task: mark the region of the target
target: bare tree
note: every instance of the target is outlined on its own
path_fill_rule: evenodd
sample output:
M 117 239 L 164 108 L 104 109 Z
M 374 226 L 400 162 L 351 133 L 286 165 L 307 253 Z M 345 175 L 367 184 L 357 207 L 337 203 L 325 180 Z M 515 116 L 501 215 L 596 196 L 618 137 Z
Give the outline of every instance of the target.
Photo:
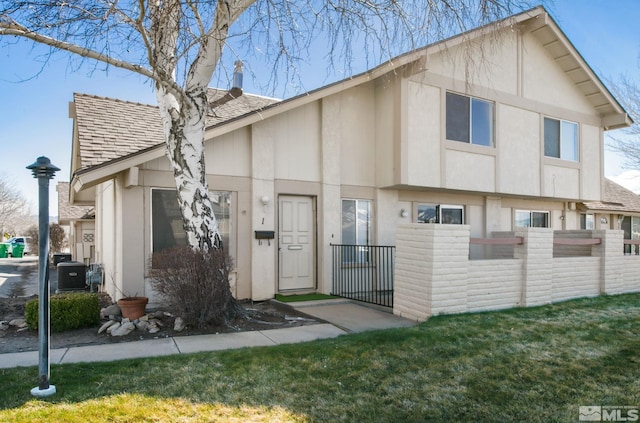
M 0 235 L 8 234 L 11 235 L 17 235 L 20 230 L 24 227 L 25 223 L 29 220 L 28 215 L 29 211 L 27 201 L 22 195 L 7 179 L 0 177 Z
M 608 82 L 616 96 L 620 100 L 635 123 L 630 127 L 617 131 L 613 136 L 613 141 L 610 143 L 609 148 L 624 155 L 625 159 L 624 166 L 631 168 L 640 169 L 640 86 L 638 82 L 625 75 L 620 77 L 618 81 L 608 81 Z
M 189 245 L 205 250 L 220 247 L 220 237 L 207 185 L 204 156 L 205 117 L 210 106 L 206 91 L 213 77 L 223 79 L 225 66 L 219 68 L 225 46 L 232 55 L 253 54 L 272 64 L 272 84 L 281 76 L 295 79 L 295 64 L 303 62 L 311 46 L 316 55 L 316 44 L 326 41 L 328 67 L 333 69 L 338 61 L 344 64 L 348 75 L 355 53 L 368 65 L 377 64 L 418 45 L 498 19 L 529 6 L 529 0 L 419 0 L 395 1 L 329 0 L 325 1 L 245 0 L 198 1 L 192 0 L 119 1 L 115 0 L 32 1 L 0 0 L 0 34 L 6 42 L 11 42 L 12 36 L 23 37 L 84 58 L 136 72 L 153 81 L 165 135 L 167 156 L 173 168 L 183 222 Z

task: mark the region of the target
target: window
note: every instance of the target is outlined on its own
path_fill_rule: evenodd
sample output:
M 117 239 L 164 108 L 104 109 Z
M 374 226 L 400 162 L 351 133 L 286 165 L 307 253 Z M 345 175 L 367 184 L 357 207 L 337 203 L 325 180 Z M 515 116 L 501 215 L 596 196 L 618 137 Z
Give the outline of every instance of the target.
M 166 189 L 152 189 L 152 248 L 153 252 L 157 252 L 167 248 L 186 245 L 187 241 L 185 232 L 183 226 L 181 213 L 178 204 L 176 190 Z M 224 248 L 230 251 L 231 231 L 232 226 L 230 209 L 231 209 L 231 192 L 210 192 L 210 196 L 213 204 L 214 214 L 217 220 Z
M 578 126 L 576 123 L 544 117 L 544 148 L 545 156 L 559 158 L 563 160 L 578 161 Z
M 543 211 L 534 211 L 516 210 L 515 215 L 515 227 L 540 227 L 544 228 L 549 227 L 549 212 Z
M 342 245 L 359 246 L 354 248 L 346 247 L 342 249 L 342 259 L 343 263 L 366 263 L 369 261 L 367 248 L 362 246 L 370 245 L 372 241 L 371 230 L 372 207 L 371 200 L 349 199 L 342 199 Z
M 591 214 L 582 213 L 581 215 L 580 213 L 580 229 L 585 230 L 593 230 L 595 227 L 595 221 L 594 216 L 595 215 Z
M 433 223 L 456 224 L 464 224 L 464 210 L 463 206 L 451 205 L 428 205 L 423 204 L 418 205 L 417 220 L 418 223 Z
M 494 118 L 494 104 L 487 101 L 448 92 L 446 94 L 446 138 L 450 140 L 485 146 L 493 146 Z

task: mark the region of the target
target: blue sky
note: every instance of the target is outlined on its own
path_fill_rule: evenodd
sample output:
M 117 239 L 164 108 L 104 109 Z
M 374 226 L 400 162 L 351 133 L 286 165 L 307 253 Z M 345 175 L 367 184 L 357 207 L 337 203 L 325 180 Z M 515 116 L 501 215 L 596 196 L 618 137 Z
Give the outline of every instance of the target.
M 72 123 L 68 116 L 68 104 L 76 92 L 119 98 L 125 100 L 154 104 L 156 100 L 150 84 L 139 76 L 113 68 L 105 72 L 101 64 L 93 71 L 88 64 L 69 63 L 67 55 L 59 54 L 43 65 L 42 56 L 48 50 L 42 46 L 34 48 L 28 42 L 18 42 L 0 50 L 0 158 L 0 174 L 7 179 L 33 203 L 33 211 L 37 212 L 38 184 L 25 167 L 43 154 L 61 169 L 51 182 L 50 197 L 51 202 L 50 215 L 57 215 L 55 184 L 59 181 L 70 181 Z M 601 78 L 615 78 L 624 73 L 640 83 L 640 0 L 556 0 L 548 8 L 551 14 L 586 61 Z M 323 66 L 310 66 L 321 72 L 305 72 L 305 91 L 333 81 L 328 79 Z M 623 172 L 620 158 L 608 152 L 604 170 L 607 176 L 616 176 Z M 245 92 L 268 95 L 253 88 L 251 79 L 245 75 Z

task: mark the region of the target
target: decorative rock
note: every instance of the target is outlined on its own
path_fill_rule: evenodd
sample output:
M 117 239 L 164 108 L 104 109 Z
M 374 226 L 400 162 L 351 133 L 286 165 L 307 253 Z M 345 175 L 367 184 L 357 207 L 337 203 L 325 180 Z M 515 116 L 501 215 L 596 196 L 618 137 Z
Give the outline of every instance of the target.
M 19 318 L 18 319 L 14 319 L 9 322 L 9 325 L 12 326 L 19 328 L 23 328 L 28 326 L 27 325 L 25 319 Z
M 117 329 L 121 324 L 118 322 L 116 322 L 110 326 L 106 328 L 106 332 L 107 334 L 111 334 L 113 330 Z
M 151 321 L 150 319 L 150 323 L 152 323 L 159 327 L 164 327 L 164 325 L 160 320 L 156 319 L 152 319 Z
M 100 315 L 101 319 L 104 319 L 111 316 L 116 317 L 117 317 L 121 316 L 121 312 L 120 308 L 117 304 L 113 304 L 109 306 L 102 309 L 101 308 Z
M 8 330 L 9 326 L 10 326 L 8 321 L 0 321 L 0 330 L 4 331 Z
M 166 317 L 173 317 L 172 313 L 168 312 L 163 312 L 163 315 Z
M 138 320 L 142 321 L 146 321 L 145 322 L 149 320 L 149 315 L 145 315 L 141 316 Z
M 134 329 L 135 331 L 135 325 L 131 322 L 126 322 L 124 323 L 123 323 L 117 328 L 111 331 L 111 335 L 114 336 L 123 336 L 127 335 L 133 331 Z
M 28 330 L 28 328 L 26 325 L 25 327 L 21 327 L 17 329 L 17 332 L 22 332 Z
M 154 334 L 160 331 L 160 327 L 159 329 L 158 326 L 152 323 L 148 325 L 148 331 L 150 334 Z
M 181 317 L 176 317 L 175 321 L 174 322 L 174 331 L 179 332 L 183 331 L 184 330 L 186 325 Z
M 135 328 L 141 331 L 145 331 L 149 325 L 150 324 L 146 321 L 142 320 L 138 320 L 134 322 Z
M 97 333 L 100 334 L 104 332 L 111 326 L 117 323 L 117 322 L 113 320 L 110 320 L 106 322 L 99 328 Z

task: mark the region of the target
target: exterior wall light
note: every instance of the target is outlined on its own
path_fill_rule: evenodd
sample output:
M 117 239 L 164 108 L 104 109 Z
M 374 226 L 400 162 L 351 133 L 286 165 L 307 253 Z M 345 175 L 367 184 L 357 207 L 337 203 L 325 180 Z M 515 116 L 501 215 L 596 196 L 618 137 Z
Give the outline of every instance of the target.
M 407 218 L 409 216 L 409 212 L 405 209 L 401 209 L 400 214 L 401 217 L 403 218 Z

